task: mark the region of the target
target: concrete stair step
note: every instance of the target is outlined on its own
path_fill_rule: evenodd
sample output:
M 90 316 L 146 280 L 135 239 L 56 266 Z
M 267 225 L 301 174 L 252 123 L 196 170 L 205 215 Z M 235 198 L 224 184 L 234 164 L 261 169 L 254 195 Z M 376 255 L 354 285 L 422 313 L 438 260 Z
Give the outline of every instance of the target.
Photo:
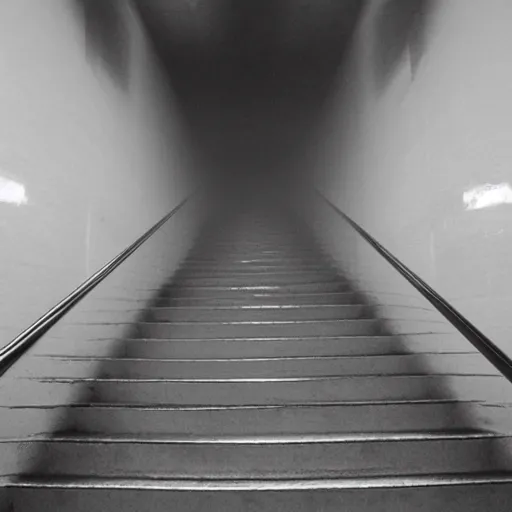
M 326 262 L 322 262 L 317 260 L 303 260 L 299 259 L 287 260 L 252 260 L 248 259 L 243 261 L 233 262 L 213 261 L 209 262 L 189 261 L 183 262 L 180 266 L 180 272 L 187 274 L 197 273 L 199 275 L 220 273 L 227 274 L 244 274 L 244 275 L 276 273 L 276 274 L 310 272 L 319 273 L 332 272 L 336 272 L 334 268 Z
M 149 310 L 149 317 L 154 321 L 172 321 L 176 322 L 185 321 L 211 321 L 224 322 L 232 320 L 237 321 L 267 321 L 282 320 L 286 321 L 295 320 L 325 320 L 365 318 L 370 318 L 371 313 L 370 308 L 362 304 L 346 305 L 331 304 L 327 305 L 311 305 L 284 304 L 280 305 L 259 305 L 203 307 L 160 307 Z
M 163 405 L 142 407 L 138 406 L 108 405 L 78 406 L 68 409 L 65 421 L 60 422 L 59 430 L 84 433 L 125 434 L 148 434 L 161 435 L 168 434 L 205 436 L 240 435 L 271 435 L 366 432 L 444 431 L 461 430 L 469 426 L 469 413 L 478 407 L 478 403 L 447 400 L 431 400 L 346 403 L 302 404 L 282 406 L 243 406 L 177 407 Z M 3 429 L 3 435 L 20 435 L 19 426 L 25 424 L 34 414 L 34 409 L 17 409 L 11 416 L 11 430 Z
M 260 296 L 288 295 L 301 294 L 347 292 L 352 291 L 351 286 L 345 282 L 330 281 L 312 282 L 300 284 L 276 284 L 254 285 L 212 286 L 207 286 L 185 285 L 178 283 L 173 287 L 163 288 L 172 298 L 191 297 L 237 298 Z M 155 291 L 163 291 L 161 289 Z
M 50 357 L 38 358 L 30 374 L 34 377 L 54 378 L 83 378 L 95 375 L 101 378 L 184 378 L 188 379 L 201 378 L 223 379 L 264 378 L 346 375 L 406 375 L 422 371 L 427 372 L 426 368 L 435 367 L 438 373 L 451 373 L 455 371 L 469 375 L 481 372 L 483 355 L 478 354 L 410 354 L 410 355 L 318 357 L 302 358 L 220 359 L 161 359 L 110 358 Z M 496 374 L 491 366 L 490 375 Z
M 343 286 L 348 286 L 347 280 L 330 272 L 296 272 L 287 274 L 269 273 L 258 273 L 239 275 L 220 274 L 214 275 L 210 274 L 203 276 L 195 274 L 185 274 L 181 273 L 175 284 L 169 285 L 165 285 L 164 288 L 180 286 L 196 286 L 200 287 L 217 286 L 223 287 L 238 286 L 278 285 L 286 287 L 289 285 L 307 285 L 311 283 L 331 283 L 336 282 Z
M 174 436 L 142 436 L 70 435 L 9 440 L 0 439 L 0 457 L 7 468 L 5 462 L 38 451 L 39 465 L 45 475 L 74 475 L 94 477 L 143 477 L 148 476 L 174 478 L 237 479 L 302 478 L 307 479 L 374 476 L 422 475 L 432 473 L 464 473 L 511 470 L 510 463 L 497 457 L 490 457 L 489 453 L 510 449 L 511 439 L 491 432 L 469 431 L 336 434 L 277 436 L 212 437 Z
M 280 294 L 260 293 L 256 294 L 252 293 L 236 293 L 229 296 L 224 295 L 202 296 L 180 296 L 170 295 L 156 300 L 155 305 L 159 307 L 186 306 L 201 306 L 199 307 L 238 305 L 287 305 L 291 303 L 298 305 L 307 304 L 311 304 L 318 305 L 335 303 L 340 305 L 361 303 L 362 299 L 360 295 L 352 291 L 336 291 L 327 293 L 318 292 L 310 293 L 284 293 Z
M 193 279 L 214 278 L 244 278 L 251 279 L 259 277 L 265 278 L 269 278 L 273 276 L 277 278 L 291 278 L 289 279 L 308 277 L 312 280 L 317 276 L 343 277 L 332 268 L 321 265 L 314 269 L 302 268 L 279 268 L 267 270 L 259 268 L 254 269 L 250 268 L 235 271 L 230 268 L 221 268 L 213 267 L 209 268 L 193 267 L 182 267 L 179 272 L 179 276 Z
M 376 336 L 341 336 L 327 337 L 323 336 L 307 337 L 252 338 L 182 339 L 165 340 L 149 338 L 114 340 L 89 340 L 69 348 L 67 341 L 54 347 L 48 346 L 41 351 L 40 355 L 63 355 L 108 357 L 113 355 L 136 358 L 174 358 L 178 359 L 247 358 L 344 356 L 354 356 L 420 353 L 427 354 L 431 353 L 444 354 L 476 352 L 465 339 L 426 334 L 409 341 L 404 345 L 398 337 L 382 335 Z
M 303 377 L 266 379 L 107 379 L 50 378 L 18 379 L 16 390 L 5 388 L 0 395 L 0 405 L 21 405 L 25 404 L 62 405 L 63 396 L 76 396 L 74 403 L 115 403 L 148 405 L 155 404 L 194 405 L 279 405 L 315 402 L 342 401 L 378 401 L 452 398 L 454 392 L 461 400 L 486 400 L 492 392 L 505 397 L 509 387 L 508 380 L 495 376 L 415 374 L 411 375 L 392 375 Z
M 376 335 L 381 332 L 381 325 L 378 320 L 370 319 L 352 319 L 354 320 L 313 321 L 263 321 L 215 322 L 147 322 L 137 324 L 137 330 L 141 337 L 160 339 L 184 338 L 193 339 L 226 338 L 253 337 L 320 336 Z
M 293 268 L 293 266 L 314 266 L 317 268 L 325 268 L 324 259 L 319 257 L 318 253 L 306 254 L 298 254 L 292 253 L 277 255 L 266 255 L 246 253 L 247 254 L 229 255 L 222 255 L 199 258 L 190 258 L 184 261 L 182 265 L 191 268 L 194 266 L 218 267 L 231 268 L 235 269 L 242 268 L 268 267 L 269 266 L 285 268 Z

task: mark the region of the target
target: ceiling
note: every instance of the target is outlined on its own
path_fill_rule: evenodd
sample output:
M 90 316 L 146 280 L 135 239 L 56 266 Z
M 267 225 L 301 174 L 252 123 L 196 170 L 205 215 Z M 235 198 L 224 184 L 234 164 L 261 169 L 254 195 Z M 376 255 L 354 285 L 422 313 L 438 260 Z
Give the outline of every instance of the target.
M 194 74 L 200 75 L 203 81 L 207 72 L 216 76 L 230 74 L 239 76 L 243 68 L 251 68 L 252 78 L 266 74 L 276 74 L 276 69 L 304 68 L 305 63 L 317 67 L 335 65 L 340 59 L 362 4 L 362 0 L 138 0 L 139 9 L 174 79 L 179 82 L 180 78 L 190 80 Z
M 169 72 L 170 79 L 183 111 L 197 150 L 209 167 L 263 167 L 274 168 L 297 159 L 296 149 L 303 146 L 311 131 L 322 102 L 328 94 L 339 68 L 346 47 L 364 0 L 136 0 L 142 17 Z

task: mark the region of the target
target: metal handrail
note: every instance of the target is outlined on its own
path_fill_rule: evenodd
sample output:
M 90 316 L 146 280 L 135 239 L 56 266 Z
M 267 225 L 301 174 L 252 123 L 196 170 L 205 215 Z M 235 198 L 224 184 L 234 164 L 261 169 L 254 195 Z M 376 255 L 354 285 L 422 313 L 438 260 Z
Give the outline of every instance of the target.
M 134 242 L 120 253 L 85 281 L 66 297 L 58 303 L 35 322 L 17 336 L 7 345 L 0 350 L 0 377 L 38 340 L 77 303 L 87 295 L 146 241 L 178 211 L 186 204 L 192 196 L 188 196 L 173 209 Z
M 483 354 L 486 359 L 504 375 L 512 383 L 512 360 L 473 324 L 452 306 L 440 295 L 422 279 L 399 260 L 366 231 L 323 195 L 319 192 L 320 197 L 328 206 L 338 214 L 357 232 L 396 270 L 416 289 L 479 351 Z

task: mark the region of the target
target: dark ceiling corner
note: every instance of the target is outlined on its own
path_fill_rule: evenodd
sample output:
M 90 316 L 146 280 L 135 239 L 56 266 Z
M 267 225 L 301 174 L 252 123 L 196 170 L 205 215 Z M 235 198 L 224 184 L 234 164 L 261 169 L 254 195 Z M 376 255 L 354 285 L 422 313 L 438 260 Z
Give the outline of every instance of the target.
M 125 89 L 129 88 L 130 74 L 130 63 L 131 49 L 130 32 L 128 26 L 127 11 L 128 3 L 124 0 L 73 0 L 75 9 L 84 25 L 87 54 L 92 61 L 100 64 L 107 72 L 118 87 Z

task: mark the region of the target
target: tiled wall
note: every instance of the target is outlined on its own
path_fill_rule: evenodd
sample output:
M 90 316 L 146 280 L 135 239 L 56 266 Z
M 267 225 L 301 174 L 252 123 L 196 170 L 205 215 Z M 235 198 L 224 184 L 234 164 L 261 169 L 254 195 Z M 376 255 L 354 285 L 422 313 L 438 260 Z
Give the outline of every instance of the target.
M 157 222 L 190 192 L 185 173 L 188 160 L 175 99 L 145 32 L 129 2 L 105 2 L 97 0 L 7 0 L 0 3 L 0 342 L 2 347 Z M 0 438 L 51 432 L 61 419 L 63 409 L 33 408 L 29 419 L 21 422 L 10 406 L 66 405 L 80 394 L 80 386 L 43 386 L 21 377 L 30 377 L 37 366 L 52 364 L 52 359 L 40 359 L 39 354 L 85 355 L 94 343 L 103 345 L 98 355 L 111 355 L 118 338 L 129 332 L 129 325 L 162 283 L 173 273 L 188 248 L 194 233 L 195 206 L 189 204 L 67 315 L 0 379 Z M 14 468 L 0 464 L 0 471 L 16 471 L 25 461 L 17 460 Z
M 368 2 L 353 39 L 348 58 L 340 72 L 335 91 L 327 107 L 327 119 L 322 134 L 318 180 L 327 196 L 408 266 L 423 278 L 512 357 L 512 133 L 512 69 L 510 65 L 512 3 L 506 0 L 424 0 L 412 2 L 375 0 Z M 357 256 L 349 263 L 354 276 L 380 301 L 387 302 L 383 292 L 402 294 L 401 315 L 409 308 L 408 322 L 397 326 L 412 332 L 450 330 L 449 326 L 427 322 L 419 316 L 414 320 L 409 307 L 418 301 L 415 291 L 402 285 L 374 259 L 355 247 Z M 347 237 L 331 233 L 338 254 L 346 250 Z
M 183 172 L 187 158 L 181 138 L 178 111 L 166 78 L 137 16 L 128 2 L 108 2 L 72 0 L 5 0 L 0 6 L 0 345 L 1 347 L 133 241 L 176 205 L 186 192 Z
M 349 59 L 340 73 L 337 94 L 332 97 L 324 135 L 328 147 L 322 149 L 325 192 L 336 204 L 456 306 L 512 356 L 512 265 L 512 104 L 511 95 L 512 69 L 508 64 L 512 35 L 508 22 L 512 17 L 512 4 L 506 0 L 459 0 L 410 2 L 423 8 L 419 13 L 398 14 L 406 2 L 376 0 L 370 3 L 354 37 Z

